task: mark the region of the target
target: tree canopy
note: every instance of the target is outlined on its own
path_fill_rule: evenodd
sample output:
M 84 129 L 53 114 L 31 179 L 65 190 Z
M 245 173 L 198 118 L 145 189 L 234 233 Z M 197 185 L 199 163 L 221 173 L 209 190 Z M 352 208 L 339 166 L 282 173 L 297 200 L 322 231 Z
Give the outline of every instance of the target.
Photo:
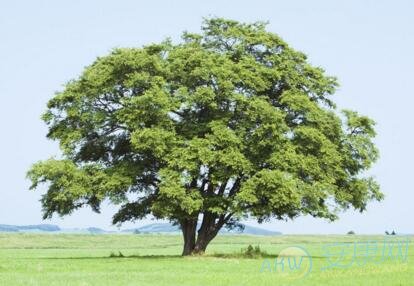
M 267 31 L 265 23 L 260 22 L 249 24 L 218 18 L 204 20 L 201 33 L 183 33 L 181 42 L 175 43 L 169 40 L 139 48 L 117 48 L 106 56 L 97 58 L 79 77 L 71 81 L 49 101 L 43 118 L 49 129 L 47 137 L 60 143 L 63 156 L 35 163 L 28 173 L 34 190 L 43 182 L 48 187 L 41 200 L 45 218 L 49 218 L 54 214 L 67 215 L 86 204 L 98 213 L 103 200 L 108 200 L 120 208 L 113 218 L 114 224 L 141 219 L 149 215 L 168 220 L 180 225 L 184 236 L 184 254 L 202 252 L 222 227 L 237 227 L 240 220 L 247 217 L 254 218 L 261 222 L 272 218 L 285 219 L 306 215 L 334 220 L 338 218 L 338 212 L 352 207 L 362 212 L 370 200 L 381 200 L 383 196 L 375 179 L 364 174 L 378 158 L 378 152 L 372 140 L 375 135 L 374 122 L 369 118 L 351 110 L 338 111 L 331 97 L 338 86 L 336 78 L 326 75 L 323 69 L 309 64 L 305 55 L 293 49 L 277 35 Z

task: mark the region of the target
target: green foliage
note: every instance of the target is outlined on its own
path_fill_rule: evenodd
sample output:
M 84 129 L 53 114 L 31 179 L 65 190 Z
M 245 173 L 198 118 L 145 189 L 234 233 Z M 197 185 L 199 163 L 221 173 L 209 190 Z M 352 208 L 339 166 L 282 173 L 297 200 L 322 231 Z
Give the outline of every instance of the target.
M 335 220 L 339 211 L 351 207 L 363 211 L 370 200 L 381 200 L 383 196 L 373 178 L 364 176 L 364 172 L 378 159 L 378 152 L 372 141 L 375 134 L 374 121 L 353 111 L 338 112 L 331 97 L 338 85 L 336 79 L 326 75 L 323 69 L 311 66 L 303 53 L 293 50 L 278 36 L 267 31 L 263 23 L 245 24 L 219 18 L 204 21 L 201 34 L 184 33 L 182 42 L 175 44 L 169 41 L 137 48 L 118 48 L 87 67 L 79 77 L 71 81 L 49 101 L 47 110 L 43 118 L 49 128 L 48 137 L 59 142 L 63 153 L 63 159 L 52 159 L 36 163 L 28 173 L 33 189 L 46 182 L 47 192 L 43 195 L 42 202 L 45 218 L 56 214 L 65 215 L 82 206 L 89 205 L 97 212 L 103 200 L 107 199 L 121 207 L 114 217 L 114 224 L 141 218 L 151 214 L 158 218 L 165 218 L 181 224 L 204 215 L 206 228 L 208 223 L 215 229 L 236 224 L 239 219 L 250 216 L 262 221 L 274 217 L 281 219 L 307 215 Z

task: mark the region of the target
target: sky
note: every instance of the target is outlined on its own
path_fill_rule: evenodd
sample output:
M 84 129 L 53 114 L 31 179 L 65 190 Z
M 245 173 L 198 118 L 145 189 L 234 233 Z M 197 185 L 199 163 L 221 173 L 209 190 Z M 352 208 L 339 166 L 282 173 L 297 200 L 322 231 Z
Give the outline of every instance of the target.
M 409 0 L 381 1 L 358 0 L 338 1 L 317 0 L 311 1 L 220 0 L 198 1 L 128 1 L 124 0 L 114 1 L 91 0 L 37 1 L 1 0 L 0 6 L 0 224 L 27 224 L 50 223 L 67 228 L 96 226 L 111 230 L 111 218 L 116 208 L 107 204 L 100 215 L 85 208 L 68 217 L 42 221 L 39 199 L 43 191 L 28 191 L 29 184 L 24 175 L 34 162 L 59 154 L 58 144 L 45 138 L 47 128 L 40 118 L 46 107 L 46 102 L 70 80 L 76 77 L 99 56 L 105 56 L 115 47 L 139 47 L 145 44 L 161 41 L 167 37 L 177 41 L 183 31 L 199 32 L 203 17 L 223 17 L 245 22 L 269 21 L 268 30 L 278 34 L 294 48 L 307 54 L 311 63 L 324 68 L 329 75 L 337 76 L 341 85 L 333 98 L 339 108 L 350 108 L 369 116 L 377 122 L 377 137 L 375 141 L 382 157 L 368 173 L 376 177 L 385 196 L 385 201 L 369 204 L 366 212 L 362 214 L 351 210 L 341 214 L 338 221 L 331 223 L 324 220 L 304 217 L 291 221 L 271 221 L 261 225 L 265 228 L 294 234 L 305 233 L 342 234 L 352 230 L 358 233 L 382 233 L 386 230 L 402 233 L 414 233 L 413 212 L 414 193 L 412 185 L 413 167 L 413 111 L 414 101 L 412 93 L 414 50 L 414 2 Z M 124 227 L 139 226 L 154 222 L 148 219 L 134 223 L 126 223 Z M 246 221 L 253 226 L 255 221 Z

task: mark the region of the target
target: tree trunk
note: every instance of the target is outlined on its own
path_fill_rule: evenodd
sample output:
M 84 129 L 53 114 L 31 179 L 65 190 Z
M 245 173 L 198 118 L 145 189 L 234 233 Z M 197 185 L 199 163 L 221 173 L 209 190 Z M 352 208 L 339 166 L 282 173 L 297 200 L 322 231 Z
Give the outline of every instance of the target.
M 216 231 L 212 231 L 210 232 L 206 232 L 198 235 L 193 251 L 193 254 L 202 254 L 205 252 L 208 245 L 215 236 L 216 236 L 217 232 Z
M 203 219 L 202 224 L 198 232 L 197 240 L 196 240 L 193 252 L 195 254 L 200 254 L 204 253 L 207 247 L 210 242 L 217 234 L 220 228 L 218 224 L 216 224 L 216 220 L 217 216 L 211 213 L 206 212 L 204 215 Z
M 224 224 L 228 221 L 232 214 L 218 216 L 214 214 L 206 212 L 204 214 L 202 223 L 198 231 L 197 240 L 196 237 L 197 220 L 186 219 L 181 222 L 181 226 L 183 234 L 184 240 L 184 246 L 182 254 L 184 256 L 194 254 L 203 254 L 205 251 L 208 245 L 216 236 Z
M 193 252 L 195 245 L 196 234 L 197 220 L 188 220 L 188 219 L 181 222 L 181 226 L 184 240 L 184 245 L 182 254 L 183 256 L 187 255 L 191 255 Z

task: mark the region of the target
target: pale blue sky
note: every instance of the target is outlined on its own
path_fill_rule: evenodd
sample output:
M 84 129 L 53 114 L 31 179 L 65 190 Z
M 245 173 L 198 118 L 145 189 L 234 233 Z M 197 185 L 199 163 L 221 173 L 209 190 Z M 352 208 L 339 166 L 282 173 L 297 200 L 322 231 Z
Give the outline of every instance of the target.
M 151 42 L 158 42 L 167 37 L 177 39 L 183 30 L 198 31 L 203 17 L 218 16 L 244 21 L 266 20 L 270 22 L 268 29 L 277 33 L 293 47 L 306 53 L 313 64 L 324 67 L 330 75 L 338 76 L 341 86 L 334 98 L 341 108 L 353 108 L 377 120 L 378 136 L 376 140 L 382 156 L 371 172 L 379 181 L 387 199 L 381 203 L 371 203 L 367 213 L 361 215 L 351 211 L 341 216 L 340 220 L 334 223 L 308 218 L 301 218 L 293 222 L 272 221 L 264 226 L 287 233 L 343 233 L 351 229 L 359 233 L 383 233 L 385 229 L 406 233 L 413 233 L 413 205 L 414 197 L 412 183 L 413 142 L 412 111 L 414 103 L 412 92 L 414 57 L 414 1 L 359 1 L 259 1 L 167 1 L 15 1 L 0 1 L 0 183 L 0 224 L 33 224 L 42 222 L 39 202 L 40 192 L 29 192 L 25 174 L 30 165 L 36 161 L 58 154 L 57 144 L 45 139 L 46 127 L 39 118 L 48 99 L 70 79 L 75 77 L 98 56 L 106 55 L 112 48 L 138 46 Z M 66 227 L 81 227 L 94 226 L 109 228 L 114 209 L 106 207 L 100 216 L 86 209 L 64 219 L 56 218 L 46 222 Z M 148 223 L 143 221 L 135 225 Z

